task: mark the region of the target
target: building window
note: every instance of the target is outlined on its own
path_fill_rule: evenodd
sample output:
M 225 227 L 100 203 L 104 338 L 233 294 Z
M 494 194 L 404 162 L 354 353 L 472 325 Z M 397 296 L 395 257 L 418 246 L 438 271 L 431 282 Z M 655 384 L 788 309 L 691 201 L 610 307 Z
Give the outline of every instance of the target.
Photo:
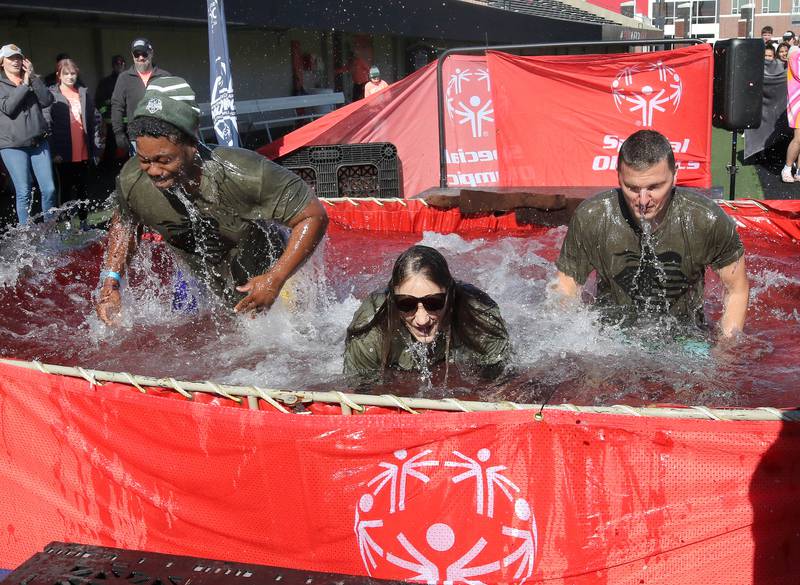
M 780 12 L 780 0 L 762 0 L 761 11 L 763 14 L 770 13 L 776 13 Z M 793 3 L 797 0 L 793 0 Z
M 800 14 L 800 0 L 792 0 L 792 13 L 795 14 Z

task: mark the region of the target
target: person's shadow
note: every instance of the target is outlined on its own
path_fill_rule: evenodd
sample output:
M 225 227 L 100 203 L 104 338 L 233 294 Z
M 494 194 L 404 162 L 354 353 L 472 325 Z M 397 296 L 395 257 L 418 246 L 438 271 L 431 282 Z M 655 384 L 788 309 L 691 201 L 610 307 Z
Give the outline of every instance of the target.
M 795 421 L 784 420 L 779 435 L 762 457 L 751 479 L 749 490 L 749 497 L 753 512 L 752 534 L 754 545 L 753 574 L 752 583 L 759 585 L 800 583 L 800 413 L 794 411 Z

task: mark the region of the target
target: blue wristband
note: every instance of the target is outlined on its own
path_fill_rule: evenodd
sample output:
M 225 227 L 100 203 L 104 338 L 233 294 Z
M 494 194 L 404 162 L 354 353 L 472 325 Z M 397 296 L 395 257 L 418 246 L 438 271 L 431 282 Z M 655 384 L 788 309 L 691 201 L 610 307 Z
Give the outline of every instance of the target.
M 104 280 L 108 278 L 112 278 L 116 280 L 118 283 L 121 282 L 121 276 L 118 272 L 107 270 L 109 271 L 102 271 L 100 275 L 101 280 Z

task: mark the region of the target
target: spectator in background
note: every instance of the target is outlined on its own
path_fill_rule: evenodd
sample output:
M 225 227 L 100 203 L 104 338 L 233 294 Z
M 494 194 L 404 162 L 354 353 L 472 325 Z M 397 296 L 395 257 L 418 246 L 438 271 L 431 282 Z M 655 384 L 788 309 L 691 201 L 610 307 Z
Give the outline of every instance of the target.
M 388 87 L 388 83 L 384 80 L 381 79 L 379 68 L 376 66 L 372 66 L 369 71 L 370 80 L 366 83 L 364 91 L 366 98 L 377 92 Z
M 782 63 L 785 69 L 788 63 L 788 55 L 789 49 L 791 45 L 786 42 L 781 42 L 778 46 L 776 50 L 776 59 Z
M 365 60 L 361 57 L 351 53 L 348 60 L 347 65 L 336 70 L 336 73 L 342 73 L 349 72 L 352 82 L 352 101 L 354 102 L 364 98 L 365 85 L 369 80 L 369 66 Z
M 797 43 L 797 39 L 793 31 L 786 31 L 782 36 L 782 41 L 789 44 L 790 46 L 792 45 L 796 45 Z
M 41 191 L 42 208 L 45 213 L 57 205 L 49 145 L 46 139 L 47 123 L 43 110 L 52 104 L 53 97 L 41 79 L 35 74 L 32 62 L 26 58 L 19 47 L 13 44 L 8 44 L 0 48 L 0 123 L 0 154 L 14 185 L 16 196 L 16 210 L 19 224 L 28 223 L 32 202 L 32 170 Z
M 131 155 L 135 150 L 135 144 L 126 136 L 126 125 L 128 121 L 133 119 L 133 114 L 139 102 L 144 95 L 146 86 L 154 79 L 171 75 L 170 73 L 154 65 L 154 52 L 152 44 L 146 38 L 136 38 L 131 45 L 131 51 L 134 63 L 132 67 L 119 74 L 114 89 L 111 100 L 111 117 L 116 146 L 119 149 L 128 149 Z
M 800 155 L 800 47 L 793 46 L 789 49 L 788 56 L 787 89 L 787 113 L 789 126 L 793 129 L 793 137 L 787 149 L 784 167 L 781 172 L 781 178 L 783 182 L 792 183 L 800 180 L 794 176 L 792 166 L 796 164 Z
M 56 66 L 56 70 L 50 73 L 44 77 L 44 82 L 47 87 L 54 86 L 57 82 L 57 71 L 58 63 L 63 60 L 71 57 L 66 53 L 63 52 L 56 55 L 55 60 Z
M 761 37 L 765 44 L 766 45 L 773 45 L 773 28 L 768 25 L 761 28 Z
M 124 56 L 120 55 L 114 55 L 111 60 L 112 73 L 100 80 L 97 87 L 94 98 L 94 103 L 102 117 L 105 128 L 105 135 L 108 136 L 114 132 L 111 123 L 111 100 L 117 79 L 119 75 L 126 68 L 126 62 Z M 106 147 L 104 156 L 105 160 L 111 160 L 114 158 L 115 140 L 106 140 Z
M 64 59 L 59 62 L 56 72 L 58 84 L 50 88 L 55 100 L 50 108 L 51 128 L 50 144 L 59 179 L 62 204 L 68 201 L 81 201 L 88 198 L 88 181 L 90 164 L 96 165 L 101 151 L 104 145 L 102 120 L 91 96 L 85 87 L 77 87 L 79 69 L 72 59 Z M 82 203 L 78 209 L 81 229 L 87 229 L 88 206 Z

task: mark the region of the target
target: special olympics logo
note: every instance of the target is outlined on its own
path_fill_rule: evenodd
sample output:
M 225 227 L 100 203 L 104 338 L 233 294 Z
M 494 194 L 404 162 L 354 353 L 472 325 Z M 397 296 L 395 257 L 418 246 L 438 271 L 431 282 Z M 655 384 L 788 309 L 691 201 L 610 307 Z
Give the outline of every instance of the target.
M 212 31 L 217 26 L 218 22 L 218 0 L 211 0 L 208 4 L 208 20 Z
M 611 85 L 612 94 L 616 108 L 622 113 L 625 107 L 631 113 L 639 113 L 639 118 L 636 123 L 638 127 L 652 127 L 655 112 L 666 112 L 666 105 L 671 105 L 673 114 L 678 109 L 683 93 L 682 79 L 674 69 L 659 61 L 654 63 L 633 66 L 625 68 L 619 72 Z
M 479 68 L 475 70 L 456 68 L 454 73 L 449 78 L 446 94 L 446 106 L 448 114 L 451 120 L 458 118 L 458 125 L 469 124 L 473 138 L 479 138 L 489 134 L 485 130 L 485 124 L 494 122 L 493 114 L 494 114 L 490 91 L 491 87 L 489 72 L 487 68 Z
M 162 102 L 160 98 L 150 98 L 146 104 L 145 108 L 150 114 L 154 114 L 162 110 L 163 106 Z
M 512 580 L 521 584 L 532 576 L 538 543 L 537 527 L 531 506 L 519 487 L 508 477 L 506 465 L 493 463 L 489 448 L 480 448 L 473 457 L 453 450 L 447 461 L 429 459 L 432 449 L 423 450 L 413 455 L 405 450 L 397 450 L 390 461 L 379 462 L 380 469 L 366 484 L 366 492 L 361 495 L 356 506 L 354 528 L 361 557 L 369 576 L 380 566 L 382 577 L 389 571 L 406 580 L 430 583 L 482 583 L 484 577 L 497 573 L 493 580 Z M 454 508 L 460 513 L 458 525 L 441 516 Z M 439 492 L 446 494 L 448 504 L 437 498 Z

